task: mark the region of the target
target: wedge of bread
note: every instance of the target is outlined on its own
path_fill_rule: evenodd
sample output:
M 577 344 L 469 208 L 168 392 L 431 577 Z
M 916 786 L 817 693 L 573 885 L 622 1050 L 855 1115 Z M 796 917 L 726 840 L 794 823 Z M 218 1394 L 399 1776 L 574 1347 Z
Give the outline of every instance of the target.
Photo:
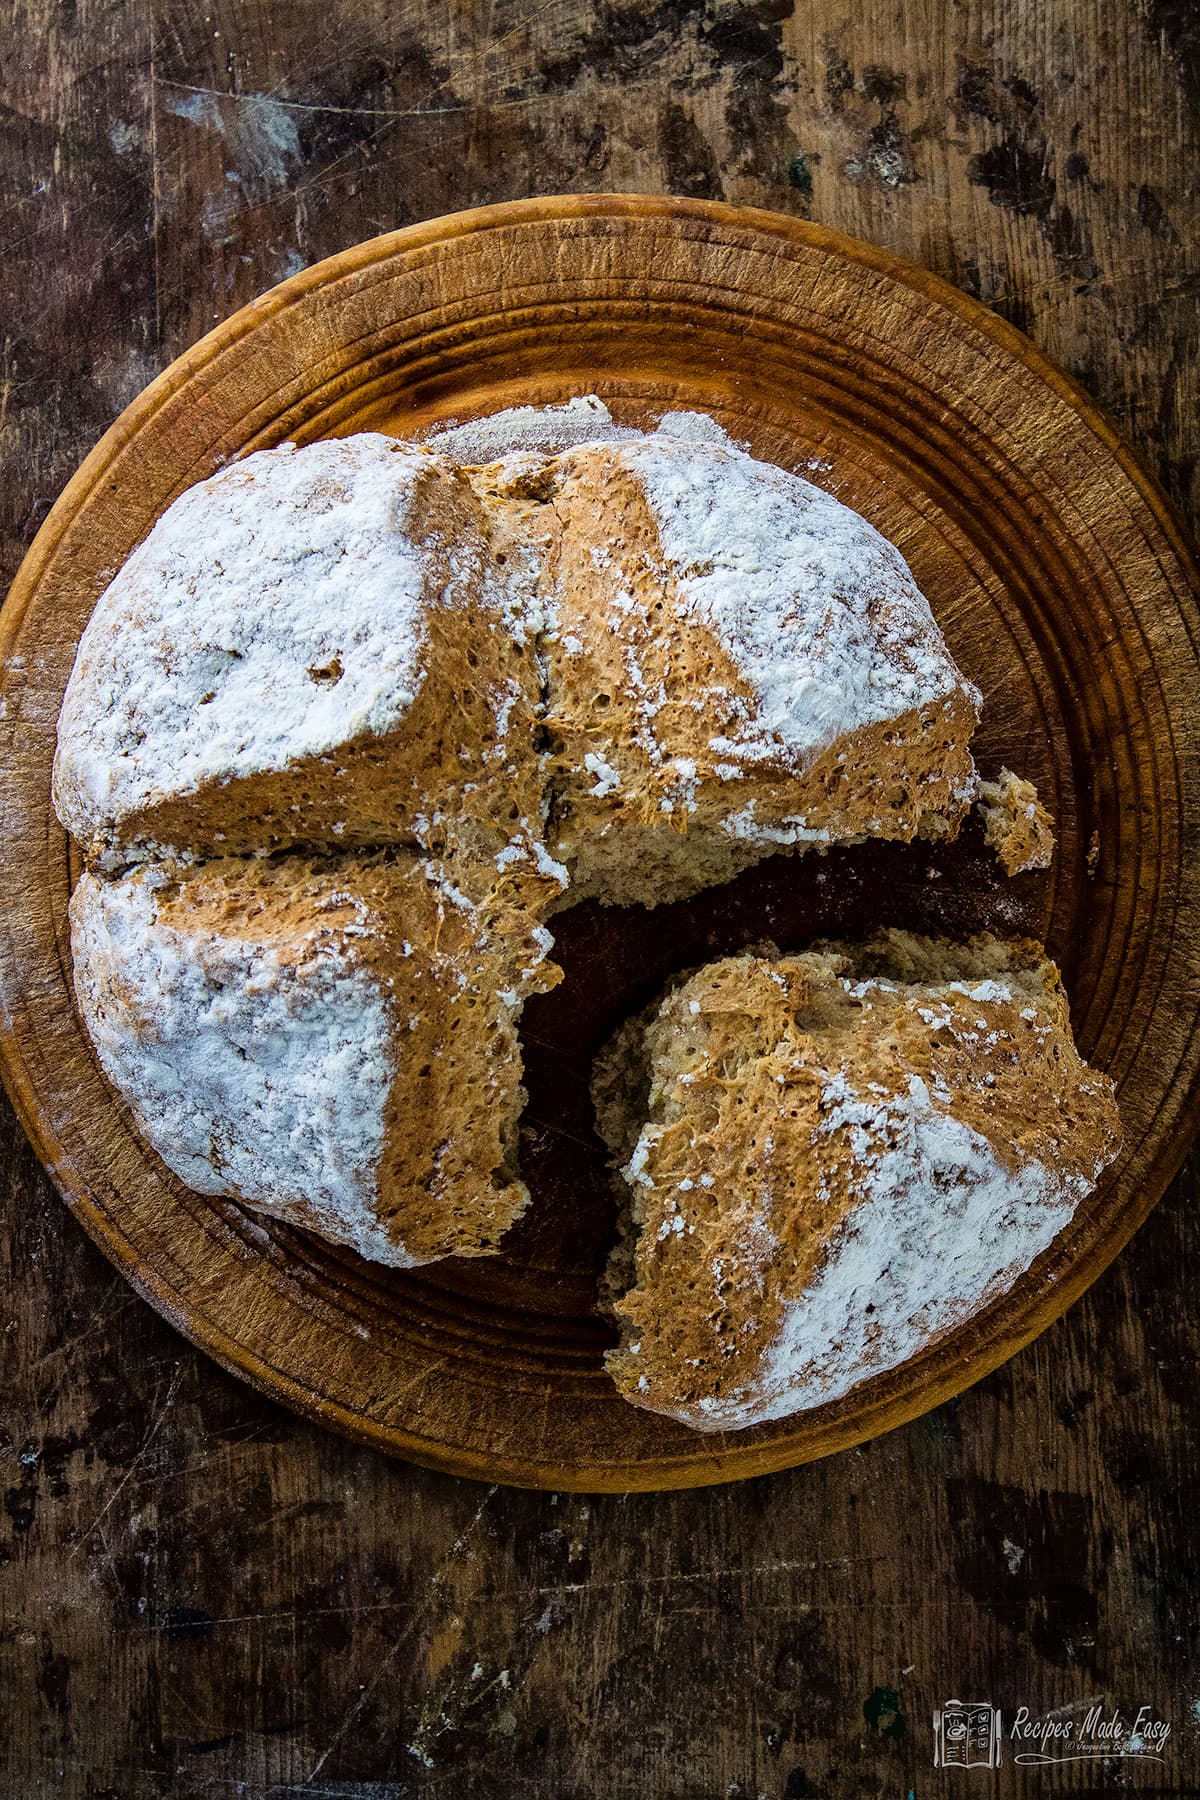
M 657 436 L 634 444 L 578 448 L 559 459 L 554 505 L 562 520 L 547 720 L 555 755 L 552 853 L 569 866 L 580 895 L 653 904 L 720 880 L 781 849 L 876 837 L 910 839 L 925 825 L 940 834 L 956 829 L 974 792 L 969 741 L 978 719 L 979 697 L 955 668 L 931 613 L 899 554 L 860 516 L 797 476 L 758 463 L 735 449 Z
M 822 944 L 800 955 L 751 954 L 724 959 L 678 980 L 660 1002 L 622 1029 L 597 1063 L 594 1086 L 598 1124 L 613 1157 L 626 1223 L 609 1278 L 623 1342 L 609 1357 L 610 1371 L 626 1399 L 705 1431 L 739 1429 L 838 1399 L 861 1381 L 901 1364 L 1003 1293 L 1061 1231 L 1119 1148 L 1120 1128 L 1110 1081 L 1086 1068 L 1074 1048 L 1058 972 L 1036 944 L 980 937 L 963 946 L 889 931 L 861 946 Z
M 546 959 L 548 935 L 529 933 L 530 899 L 508 880 L 488 881 L 468 893 L 436 866 L 407 853 L 370 856 L 230 858 L 185 866 L 147 863 L 114 880 L 84 873 L 70 902 L 74 980 L 80 1009 L 105 1072 L 128 1102 L 142 1133 L 169 1168 L 198 1192 L 227 1195 L 396 1267 L 490 1251 L 529 1199 L 517 1170 L 517 1123 L 524 1099 L 516 1024 L 526 995 L 555 985 L 560 971 Z
M 175 501 L 106 589 L 85 629 L 60 714 L 53 791 L 58 816 L 96 865 L 109 869 L 179 851 L 215 856 L 302 847 L 334 850 L 400 844 L 488 856 L 514 842 L 540 841 L 543 774 L 534 743 L 541 692 L 530 640 L 535 627 L 513 572 L 492 552 L 489 524 L 468 482 L 452 464 L 420 448 L 370 433 L 254 454 L 191 489 Z

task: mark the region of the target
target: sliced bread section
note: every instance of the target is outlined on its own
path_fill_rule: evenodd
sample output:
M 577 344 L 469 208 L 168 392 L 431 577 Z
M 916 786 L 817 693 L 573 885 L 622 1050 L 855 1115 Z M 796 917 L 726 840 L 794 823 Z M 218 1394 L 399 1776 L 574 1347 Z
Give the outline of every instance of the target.
M 517 1170 L 517 1123 L 523 1104 L 517 1022 L 526 995 L 553 986 L 561 973 L 546 958 L 549 936 L 530 924 L 529 895 L 510 878 L 482 881 L 468 893 L 433 864 L 402 853 L 372 857 L 228 859 L 187 866 L 146 864 L 116 879 L 84 873 L 70 902 L 75 986 L 81 1011 L 105 1072 L 128 1101 L 143 1135 L 176 1175 L 198 1192 L 230 1196 L 396 1267 L 489 1251 L 529 1200 Z
M 465 477 L 442 457 L 376 433 L 261 452 L 197 485 L 175 501 L 102 595 L 83 635 L 60 715 L 54 786 L 55 810 L 95 865 L 110 869 L 170 852 L 218 855 L 305 846 L 337 849 L 402 844 L 491 855 L 513 842 L 540 841 L 543 782 L 534 742 L 540 694 L 526 603 Z
M 547 519 L 548 742 L 552 758 L 551 853 L 570 867 L 576 897 L 650 905 L 680 897 L 778 851 L 818 844 L 955 832 L 974 793 L 974 768 L 968 744 L 978 720 L 979 696 L 956 668 L 927 604 L 898 552 L 858 514 L 797 476 L 753 460 L 735 447 L 659 434 L 636 442 L 578 446 L 542 467 L 541 512 Z
M 594 1088 L 599 1125 L 613 1156 L 627 1224 L 611 1273 L 623 1339 L 608 1365 L 626 1399 L 706 1431 L 743 1428 L 837 1399 L 861 1381 L 904 1362 L 1003 1293 L 1060 1232 L 1119 1148 L 1120 1129 L 1110 1081 L 1086 1069 L 1073 1045 L 1059 974 L 1036 944 L 981 937 L 964 946 L 889 931 L 862 946 L 825 945 L 797 956 L 747 955 L 721 960 L 676 982 L 659 1005 L 620 1032 L 598 1063 Z

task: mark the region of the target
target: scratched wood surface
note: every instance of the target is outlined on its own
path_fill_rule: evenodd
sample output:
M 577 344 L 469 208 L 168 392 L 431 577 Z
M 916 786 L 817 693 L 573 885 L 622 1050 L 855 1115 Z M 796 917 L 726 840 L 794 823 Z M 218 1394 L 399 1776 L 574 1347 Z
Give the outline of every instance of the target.
M 136 1800 L 162 1795 L 481 1796 L 672 1800 L 1034 1793 L 1200 1794 L 1197 1321 L 1193 1297 L 1200 1163 L 1191 1165 L 1110 1274 L 1036 1345 L 960 1400 L 870 1446 L 790 1474 L 693 1494 L 594 1499 L 491 1490 L 387 1462 L 292 1418 L 217 1371 L 139 1303 L 66 1215 L 5 1110 L 0 1132 L 5 1310 L 0 1382 L 0 1793 Z M 724 197 L 812 217 L 899 250 L 995 305 L 1086 385 L 1193 521 L 1197 489 L 1197 140 L 1200 28 L 1187 0 L 835 6 L 541 3 L 176 5 L 25 0 L 0 20 L 0 580 L 6 580 L 78 458 L 148 378 L 217 320 L 290 271 L 377 231 L 468 204 L 567 189 L 622 188 Z M 1146 1703 L 1173 1726 L 1160 1763 L 1076 1764 L 988 1777 L 933 1771 L 930 1712 L 951 1696 L 1043 1713 L 1099 1698 L 1130 1716 Z

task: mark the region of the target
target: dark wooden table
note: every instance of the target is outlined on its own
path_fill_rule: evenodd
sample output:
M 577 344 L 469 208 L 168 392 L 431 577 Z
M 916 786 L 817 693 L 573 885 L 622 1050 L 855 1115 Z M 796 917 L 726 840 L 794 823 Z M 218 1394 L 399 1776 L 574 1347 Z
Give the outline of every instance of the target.
M 0 1127 L 6 1297 L 0 1391 L 0 1793 L 108 1800 L 177 1795 L 685 1800 L 965 1794 L 1200 1794 L 1197 1223 L 1200 1163 L 1187 1168 L 1132 1246 L 1087 1298 L 1033 1347 L 958 1401 L 870 1446 L 785 1476 L 694 1494 L 593 1499 L 490 1490 L 387 1462 L 293 1418 L 215 1369 L 140 1303 L 71 1222 L 4 1106 Z M 813 217 L 893 248 L 979 296 L 1029 333 L 1106 407 L 1186 514 L 1199 496 L 1197 399 L 1200 14 L 1190 0 L 866 0 L 858 6 L 566 0 L 279 0 L 256 6 L 225 0 L 10 0 L 0 19 L 0 576 L 5 582 L 85 449 L 153 374 L 226 314 L 291 272 L 361 238 L 455 208 L 532 193 L 610 188 L 722 197 Z M 931 1710 L 951 1697 L 1079 1719 L 1093 1699 L 1131 1718 L 1144 1703 L 1172 1724 L 1162 1763 L 1106 1761 L 987 1774 L 933 1770 Z

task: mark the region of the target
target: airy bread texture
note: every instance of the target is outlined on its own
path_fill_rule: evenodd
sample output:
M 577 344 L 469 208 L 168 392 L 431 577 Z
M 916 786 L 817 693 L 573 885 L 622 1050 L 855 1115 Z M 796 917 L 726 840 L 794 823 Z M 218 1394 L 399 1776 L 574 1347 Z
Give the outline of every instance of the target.
M 1037 944 L 980 937 L 963 946 L 889 931 L 861 946 L 824 944 L 802 955 L 750 954 L 724 959 L 677 981 L 661 1002 L 625 1026 L 597 1063 L 594 1090 L 598 1124 L 612 1154 L 627 1218 L 610 1277 L 623 1341 L 607 1360 L 626 1399 L 706 1431 L 739 1429 L 837 1399 L 858 1383 L 905 1361 L 1004 1292 L 1054 1239 L 1120 1147 L 1120 1128 L 1110 1081 L 1086 1069 L 1073 1046 L 1059 974 Z
M 113 880 L 84 873 L 70 902 L 75 983 L 81 1011 L 105 1072 L 126 1098 L 146 1139 L 181 1178 L 198 1192 L 227 1195 L 396 1267 L 491 1251 L 529 1199 L 517 1171 L 517 1123 L 524 1101 L 516 1020 L 526 995 L 555 985 L 561 972 L 546 959 L 547 935 L 528 932 L 531 898 L 502 881 L 469 897 L 436 866 L 403 852 L 366 857 L 227 859 L 185 866 L 145 864 Z

